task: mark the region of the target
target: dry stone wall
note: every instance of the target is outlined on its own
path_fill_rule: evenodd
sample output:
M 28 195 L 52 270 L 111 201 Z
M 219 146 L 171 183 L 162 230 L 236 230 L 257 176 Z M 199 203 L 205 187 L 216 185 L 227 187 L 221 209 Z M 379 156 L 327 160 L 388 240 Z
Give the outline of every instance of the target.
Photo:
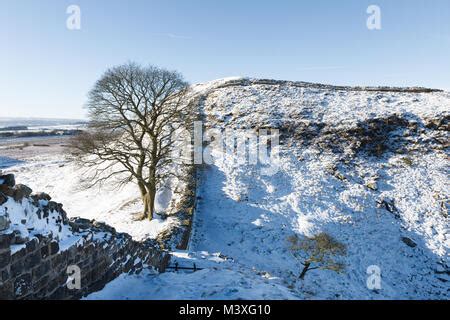
M 78 299 L 90 293 L 102 289 L 107 283 L 123 273 L 139 273 L 145 268 L 151 268 L 162 273 L 169 262 L 169 255 L 161 249 L 156 241 L 150 240 L 143 242 L 136 242 L 127 234 L 119 233 L 113 228 L 105 224 L 78 218 L 69 220 L 60 204 L 50 201 L 51 197 L 46 194 L 40 194 L 32 195 L 31 189 L 22 185 L 16 185 L 12 175 L 0 176 L 0 299 Z M 13 200 L 15 204 L 29 202 L 35 205 L 40 209 L 27 214 L 39 215 L 36 219 L 48 219 L 50 215 L 56 216 L 55 222 L 59 229 L 66 228 L 72 233 L 69 238 L 62 241 L 56 237 L 54 233 L 40 233 L 27 225 L 29 233 L 26 237 L 22 230 L 24 226 L 17 226 L 12 224 L 8 215 L 8 206 Z M 76 280 L 78 274 L 80 281 L 78 287 Z M 74 268 L 79 270 L 79 274 L 73 272 Z

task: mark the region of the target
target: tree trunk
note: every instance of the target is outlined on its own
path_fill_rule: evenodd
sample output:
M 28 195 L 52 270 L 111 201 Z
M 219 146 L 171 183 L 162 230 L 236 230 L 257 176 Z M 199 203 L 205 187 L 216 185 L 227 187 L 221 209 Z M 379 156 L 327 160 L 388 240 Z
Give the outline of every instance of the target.
M 149 202 L 147 190 L 144 183 L 138 182 L 138 186 L 141 194 L 141 197 L 144 208 L 142 215 L 140 218 L 140 220 L 146 219 L 149 215 Z
M 153 187 L 152 189 L 151 187 L 148 193 L 148 217 L 150 221 L 153 219 L 153 215 L 155 207 L 156 188 Z
M 138 186 L 141 194 L 142 199 L 147 193 L 147 191 L 144 183 L 140 182 L 138 182 Z
M 149 196 L 147 192 L 142 198 L 144 206 L 144 211 L 142 219 L 144 219 L 150 216 L 152 216 L 150 209 L 150 205 Z
M 153 215 L 155 207 L 156 187 L 156 166 L 152 165 L 149 169 L 149 175 L 148 182 L 146 185 L 147 192 L 148 198 L 148 217 L 150 221 L 153 219 Z M 156 155 L 157 149 L 153 147 L 152 153 L 153 159 L 156 159 Z M 157 141 L 153 141 L 153 146 L 156 146 Z
M 153 219 L 153 215 L 155 204 L 155 192 L 149 192 L 141 199 L 143 199 L 144 207 L 144 218 L 148 218 L 151 221 Z
M 310 262 L 306 262 L 304 265 L 304 267 L 299 277 L 299 278 L 303 280 L 306 274 L 306 273 L 309 269 L 311 264 Z

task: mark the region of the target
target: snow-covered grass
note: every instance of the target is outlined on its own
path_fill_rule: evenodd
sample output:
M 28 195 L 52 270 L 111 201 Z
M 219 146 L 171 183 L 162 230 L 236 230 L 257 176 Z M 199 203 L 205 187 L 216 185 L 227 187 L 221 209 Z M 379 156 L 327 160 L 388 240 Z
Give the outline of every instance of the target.
M 429 150 L 425 153 L 389 154 L 378 157 L 359 155 L 348 162 L 339 154 L 322 150 L 316 145 L 303 145 L 287 140 L 282 143 L 278 174 L 271 176 L 260 175 L 260 167 L 237 165 L 236 160 L 228 157 L 205 170 L 199 192 L 201 199 L 196 212 L 196 230 L 191 249 L 222 253 L 247 266 L 271 273 L 285 280 L 287 285 L 295 287 L 298 293 L 305 298 L 339 298 L 360 299 L 389 298 L 448 298 L 448 276 L 440 272 L 449 268 L 450 231 L 446 208 L 449 197 L 448 154 L 441 150 Z M 319 123 L 337 130 L 347 130 L 371 119 L 384 119 L 394 114 L 419 123 L 432 119 L 442 119 L 449 116 L 450 97 L 448 93 L 416 93 L 343 91 L 279 85 L 252 85 L 223 88 L 210 92 L 203 108 L 208 120 L 208 126 L 221 128 L 282 127 L 287 123 Z M 289 251 L 286 239 L 289 235 L 310 236 L 324 231 L 346 245 L 345 272 L 338 274 L 331 271 L 317 270 L 309 272 L 304 281 L 299 281 L 298 276 L 301 266 Z M 366 287 L 367 267 L 377 265 L 381 269 L 382 289 L 375 292 Z M 399 218 L 379 205 L 385 199 L 392 199 L 398 211 Z M 434 133 L 426 131 L 415 143 L 419 144 L 433 137 Z M 403 236 L 413 240 L 418 246 L 412 249 L 402 241 Z M 376 190 L 368 189 L 366 181 L 377 180 Z M 336 167 L 334 172 L 330 172 L 329 167 Z M 405 162 L 405 155 L 410 161 Z
M 253 273 L 230 269 L 224 269 L 211 269 L 201 270 L 194 273 L 180 273 L 168 272 L 157 276 L 147 272 L 140 275 L 130 276 L 125 274 L 109 284 L 101 291 L 88 296 L 87 300 L 148 300 L 152 299 L 157 300 L 200 300 L 204 299 L 213 300 L 221 300 L 225 299 L 234 300 L 251 299 L 255 300 L 272 299 L 294 299 L 297 297 L 285 287 L 275 283 L 271 283 L 271 281 L 262 277 L 258 277 Z
M 119 189 L 110 186 L 105 184 L 86 189 L 83 181 L 85 170 L 66 158 L 63 154 L 47 154 L 36 157 L 28 158 L 19 164 L 8 168 L 8 172 L 14 173 L 17 181 L 30 187 L 35 192 L 45 192 L 51 195 L 53 200 L 62 204 L 69 217 L 81 217 L 107 223 L 115 228 L 119 232 L 124 232 L 129 234 L 138 241 L 156 237 L 160 232 L 174 223 L 173 217 L 162 220 L 157 214 L 154 220 L 136 220 L 135 215 L 141 213 L 143 209 L 139 191 L 135 184 L 130 183 Z M 163 192 L 159 194 L 157 205 L 159 210 L 166 203 L 167 195 Z
M 175 251 L 173 261 L 178 261 L 180 265 L 192 267 L 192 262 L 200 263 L 204 269 L 193 272 L 168 272 L 161 274 L 155 274 L 149 270 L 137 275 L 130 275 L 124 274 L 110 283 L 101 291 L 88 296 L 87 300 L 107 299 L 120 300 L 170 300 L 177 299 L 181 300 L 196 299 L 220 300 L 225 299 L 235 300 L 250 299 L 260 300 L 267 299 L 294 299 L 298 298 L 293 291 L 282 284 L 281 279 L 265 274 L 255 272 L 246 268 L 241 268 L 220 258 L 216 255 L 210 255 L 206 252 L 193 255 L 184 255 Z
M 296 158 L 285 155 L 280 164 L 280 171 L 273 177 L 258 176 L 258 171 L 249 167 L 210 167 L 202 174 L 201 197 L 196 214 L 196 229 L 190 250 L 206 250 L 210 252 L 219 252 L 250 268 L 270 273 L 285 280 L 286 286 L 294 286 L 303 298 L 352 299 L 395 298 L 443 298 L 447 293 L 447 286 L 435 273 L 448 258 L 448 219 L 440 214 L 439 203 L 431 197 L 435 189 L 445 190 L 446 175 L 440 171 L 441 158 L 430 156 L 421 159 L 422 163 L 416 168 L 394 167 L 378 174 L 387 176 L 379 191 L 372 191 L 360 184 L 352 181 L 343 182 L 326 172 L 325 164 L 329 159 L 324 156 L 299 162 Z M 290 235 L 310 236 L 321 232 L 326 232 L 345 244 L 348 252 L 344 260 L 345 272 L 341 274 L 323 270 L 315 270 L 308 273 L 304 281 L 298 280 L 301 265 L 291 254 L 287 240 Z M 382 271 L 382 289 L 375 293 L 366 287 L 367 268 L 372 265 L 378 265 Z M 376 199 L 386 196 L 396 198 L 398 208 L 403 214 L 399 221 L 389 211 L 377 207 Z M 417 248 L 410 248 L 402 242 L 401 237 L 409 237 L 418 244 Z M 244 201 L 235 201 L 236 193 Z M 350 170 L 344 173 L 348 175 L 353 174 Z
M 448 115 L 449 109 L 450 93 L 444 92 L 424 93 L 374 92 L 339 90 L 320 88 L 312 88 L 284 85 L 272 85 L 255 84 L 247 86 L 234 86 L 221 88 L 213 90 L 207 97 L 204 110 L 206 115 L 216 120 L 223 125 L 248 128 L 253 125 L 260 126 L 277 127 L 291 120 L 303 121 L 307 123 L 320 122 L 335 126 L 351 126 L 369 119 L 385 117 L 394 114 L 403 114 L 414 120 L 432 117 Z M 214 89 L 215 81 L 211 87 Z

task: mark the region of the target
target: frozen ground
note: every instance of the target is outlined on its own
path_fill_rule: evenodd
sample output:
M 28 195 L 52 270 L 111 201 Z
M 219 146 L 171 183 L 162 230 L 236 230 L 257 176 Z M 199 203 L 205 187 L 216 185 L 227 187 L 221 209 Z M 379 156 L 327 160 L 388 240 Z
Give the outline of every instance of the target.
M 124 275 L 111 283 L 103 291 L 90 295 L 88 299 L 246 299 L 449 299 L 450 285 L 448 198 L 449 172 L 447 147 L 442 147 L 442 140 L 448 141 L 448 131 L 431 130 L 426 124 L 430 120 L 441 122 L 449 117 L 450 95 L 446 93 L 367 92 L 287 85 L 259 84 L 216 88 L 229 80 L 195 86 L 196 94 L 205 94 L 201 108 L 210 127 L 227 128 L 273 127 L 287 130 L 290 136 L 282 142 L 278 172 L 271 176 L 261 174 L 261 166 L 237 165 L 235 156 L 227 156 L 213 165 L 203 166 L 199 173 L 198 201 L 193 234 L 188 252 L 175 252 L 173 260 L 183 266 L 194 266 L 205 269 L 193 273 L 173 272 L 158 275 L 144 274 L 137 276 Z M 301 238 L 314 235 L 320 232 L 326 232 L 345 245 L 348 253 L 340 260 L 346 267 L 342 273 L 317 269 L 309 271 L 303 281 L 298 278 L 302 266 L 290 252 L 287 237 L 295 235 Z M 375 136 L 364 137 L 376 155 L 360 147 L 360 128 L 374 121 L 386 125 L 375 129 Z M 381 272 L 381 289 L 372 291 L 367 285 L 369 266 L 378 266 Z M 286 127 L 299 133 L 296 138 Z M 220 150 L 213 153 L 220 158 Z

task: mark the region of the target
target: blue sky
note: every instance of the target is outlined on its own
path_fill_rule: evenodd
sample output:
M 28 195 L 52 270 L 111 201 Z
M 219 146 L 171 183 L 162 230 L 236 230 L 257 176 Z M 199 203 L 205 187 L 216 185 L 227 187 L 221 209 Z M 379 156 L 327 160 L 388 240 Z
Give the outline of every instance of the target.
M 0 0 L 0 40 L 2 44 L 0 52 L 0 116 L 20 116 L 82 118 L 86 115 L 82 107 L 89 89 L 107 68 L 130 60 L 180 70 L 191 84 L 230 76 L 244 76 L 296 80 L 348 85 L 419 85 L 450 90 L 450 0 L 307 0 L 280 0 L 276 1 L 252 0 L 178 0 L 127 0 Z M 371 3 L 381 7 L 382 30 L 371 31 L 366 28 L 367 8 Z M 73 3 L 81 8 L 81 30 L 71 31 L 66 28 L 66 8 Z

